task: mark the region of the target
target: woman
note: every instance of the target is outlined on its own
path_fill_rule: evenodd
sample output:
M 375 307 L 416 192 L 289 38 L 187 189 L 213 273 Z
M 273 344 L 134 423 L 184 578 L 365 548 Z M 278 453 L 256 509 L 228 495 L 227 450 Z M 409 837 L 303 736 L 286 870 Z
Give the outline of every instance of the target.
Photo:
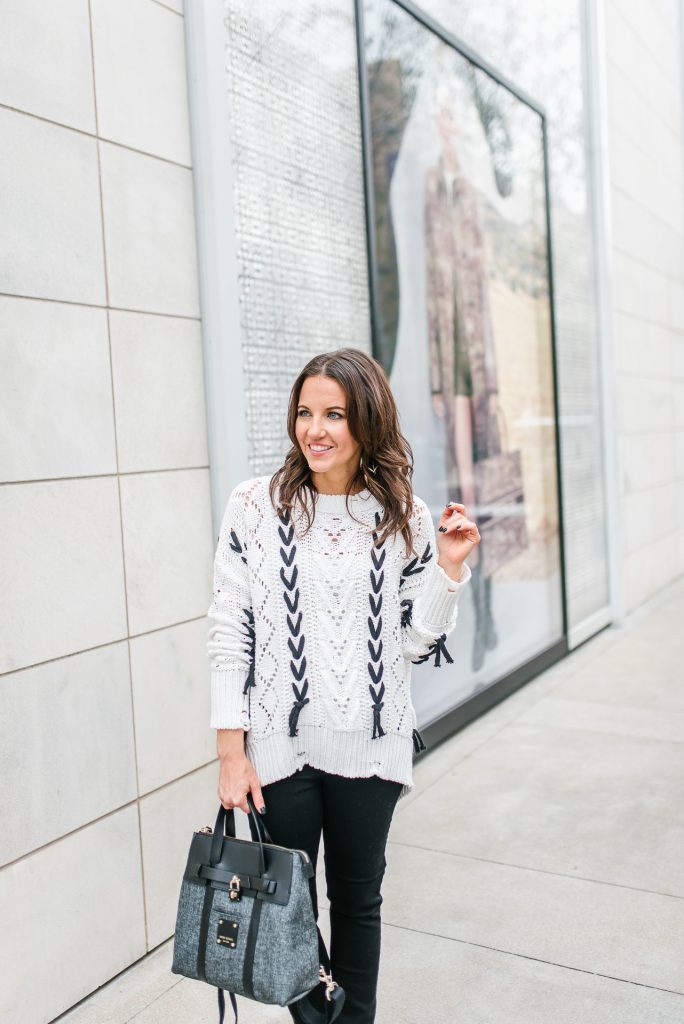
M 411 492 L 412 451 L 399 429 L 398 411 L 381 364 L 359 350 L 348 348 L 317 356 L 304 367 L 291 391 L 287 425 L 292 446 L 277 473 L 241 482 L 231 493 L 222 523 L 214 566 L 214 592 L 208 646 L 212 693 L 211 727 L 216 728 L 220 771 L 218 793 L 223 807 L 247 810 L 250 793 L 276 844 L 306 850 L 315 866 L 322 832 L 332 944 L 329 958 L 319 931 L 320 962 L 346 993 L 340 1024 L 371 1024 L 375 1018 L 380 946 L 380 892 L 388 831 L 397 800 L 412 788 L 412 750 L 422 748 L 410 695 L 411 664 L 439 655 L 444 641 L 455 625 L 458 599 L 471 573 L 464 561 L 480 538 L 464 507 L 451 502 L 444 509 L 436 536 L 428 506 Z M 322 1019 L 325 991 L 322 986 L 288 1009 L 295 1021 Z M 318 917 L 315 876 L 310 882 L 314 914 Z

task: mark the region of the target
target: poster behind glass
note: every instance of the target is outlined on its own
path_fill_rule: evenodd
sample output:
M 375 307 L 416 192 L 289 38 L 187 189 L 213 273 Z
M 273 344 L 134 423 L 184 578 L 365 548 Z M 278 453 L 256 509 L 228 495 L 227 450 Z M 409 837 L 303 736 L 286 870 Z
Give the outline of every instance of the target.
M 414 667 L 414 698 L 421 725 L 433 720 L 559 641 L 563 633 L 550 297 L 547 252 L 543 133 L 541 115 L 391 0 L 365 0 L 363 17 L 375 230 L 375 355 L 385 368 L 400 409 L 402 428 L 414 451 L 414 491 L 428 502 L 436 522 L 447 500 L 462 501 L 479 526 L 482 542 L 468 559 L 473 578 L 461 597 L 458 622 L 446 645 L 453 661 Z

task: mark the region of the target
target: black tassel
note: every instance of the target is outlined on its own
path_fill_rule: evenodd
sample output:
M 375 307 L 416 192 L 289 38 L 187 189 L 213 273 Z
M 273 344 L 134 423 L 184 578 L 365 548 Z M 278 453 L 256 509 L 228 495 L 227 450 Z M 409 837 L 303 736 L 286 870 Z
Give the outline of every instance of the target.
M 401 601 L 402 612 L 401 615 L 401 626 L 404 627 L 411 625 L 412 619 L 413 600 L 408 598 Z
M 435 667 L 441 667 L 441 656 L 444 655 L 445 659 L 448 663 L 453 663 L 453 659 L 448 650 L 445 643 L 446 635 L 444 632 L 439 639 L 429 646 L 427 653 L 416 659 L 411 660 L 413 664 L 420 664 L 431 659 L 434 655 L 434 663 Z
M 446 634 L 442 634 L 440 638 L 435 643 L 434 647 L 435 667 L 441 667 L 441 655 L 443 654 L 448 663 L 453 663 L 453 659 L 448 650 L 445 642 L 446 638 Z
M 380 718 L 382 709 L 384 706 L 382 699 L 386 688 L 382 682 L 377 692 L 376 692 L 371 684 L 369 684 L 369 690 L 374 702 L 372 706 L 373 710 L 373 732 L 372 737 L 373 739 L 384 736 L 385 732 L 382 727 Z
M 385 703 L 381 702 L 378 704 L 373 706 L 373 714 L 374 718 L 373 723 L 373 732 L 372 737 L 373 739 L 384 736 L 385 732 L 381 725 L 380 716 L 381 711 Z
M 308 682 L 306 679 L 300 693 L 294 683 L 292 685 L 297 699 L 294 701 L 289 717 L 289 735 L 293 737 L 298 735 L 297 725 L 300 713 L 304 706 L 309 703 L 309 698 L 305 696 L 308 688 Z
M 414 751 L 416 754 L 427 749 L 418 730 L 414 728 L 412 735 Z
M 243 695 L 247 693 L 250 688 L 255 686 L 255 671 L 254 658 L 252 658 L 248 675 L 245 682 L 243 689 Z

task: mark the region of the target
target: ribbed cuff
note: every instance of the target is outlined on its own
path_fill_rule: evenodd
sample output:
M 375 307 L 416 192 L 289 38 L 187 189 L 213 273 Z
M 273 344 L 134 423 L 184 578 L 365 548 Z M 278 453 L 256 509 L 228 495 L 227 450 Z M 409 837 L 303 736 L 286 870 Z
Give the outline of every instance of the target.
M 472 575 L 471 569 L 467 563 L 463 563 L 461 578 L 457 581 L 447 575 L 443 567 L 438 564 L 438 568 L 442 569 L 447 577 L 450 589 L 460 591 L 463 587 L 470 579 Z
M 219 729 L 242 728 L 247 731 L 250 727 L 249 708 L 249 695 L 242 692 L 248 675 L 248 670 L 212 669 L 211 674 L 211 707 L 210 728 Z
M 450 625 L 454 620 L 456 613 L 456 606 L 461 594 L 471 575 L 469 567 L 464 563 L 463 576 L 459 582 L 450 578 L 438 562 L 429 580 L 426 584 L 420 599 L 421 606 L 420 611 L 422 620 L 426 625 L 438 627 Z

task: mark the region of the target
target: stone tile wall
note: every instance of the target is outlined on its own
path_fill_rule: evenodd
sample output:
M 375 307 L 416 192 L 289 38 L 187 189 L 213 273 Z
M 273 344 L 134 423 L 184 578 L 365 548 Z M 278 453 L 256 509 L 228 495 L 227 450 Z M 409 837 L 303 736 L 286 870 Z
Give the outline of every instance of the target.
M 208 729 L 209 697 L 205 644 L 213 551 L 182 5 L 146 0 L 7 0 L 0 37 L 0 381 L 0 548 L 0 697 L 3 827 L 0 833 L 0 954 L 6 967 L 0 998 L 0 1019 L 24 1024 L 51 1020 L 170 936 L 190 832 L 214 818 L 217 804 L 214 733 Z

